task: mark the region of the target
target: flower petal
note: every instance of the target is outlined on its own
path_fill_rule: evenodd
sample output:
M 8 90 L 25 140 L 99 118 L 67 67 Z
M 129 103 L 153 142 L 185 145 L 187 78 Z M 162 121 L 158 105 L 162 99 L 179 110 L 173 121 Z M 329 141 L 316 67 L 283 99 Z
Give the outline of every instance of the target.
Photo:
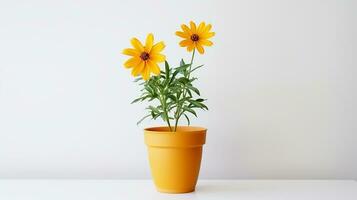
M 145 66 L 141 74 L 144 80 L 147 81 L 150 77 L 150 69 L 148 65 L 146 63 Z
M 202 33 L 205 33 L 210 31 L 212 27 L 212 26 L 213 25 L 210 24 L 206 25 L 204 29 L 203 28 Z
M 137 76 L 142 73 L 143 70 L 145 66 L 145 62 L 143 61 L 142 61 L 135 67 L 134 67 L 131 73 L 133 76 Z
M 153 45 L 154 39 L 154 37 L 152 33 L 151 33 L 147 35 L 145 46 L 145 50 L 146 52 L 150 52 L 151 49 Z
M 183 40 L 178 44 L 182 47 L 188 46 L 193 44 L 193 41 L 189 39 L 185 39 L 187 40 Z
M 135 67 L 140 64 L 141 60 L 137 58 L 134 57 L 129 59 L 124 63 L 125 68 L 131 68 Z
M 201 32 L 202 34 L 205 28 L 206 27 L 205 22 L 201 22 L 198 27 L 197 29 L 197 33 L 199 33 L 200 34 Z
M 162 54 L 152 54 L 154 55 L 150 55 L 150 60 L 154 61 L 155 62 L 164 62 L 166 60 L 166 56 Z
M 137 50 L 141 52 L 145 51 L 144 50 L 144 48 L 141 42 L 136 38 L 132 38 L 131 41 L 132 46 Z
M 193 51 L 194 47 L 195 48 L 194 44 L 193 44 L 189 46 L 187 46 L 187 51 L 189 52 Z
M 189 35 L 192 35 L 192 32 L 188 26 L 184 24 L 182 24 L 181 27 L 184 32 Z
M 122 51 L 122 54 L 130 56 L 140 56 L 140 52 L 135 49 L 129 48 L 125 49 Z
M 152 54 L 161 52 L 165 47 L 164 41 L 163 43 L 162 41 L 158 43 L 153 46 L 150 52 L 151 54 L 152 52 Z
M 150 72 L 151 70 L 155 75 L 159 75 L 160 73 L 160 67 L 157 65 L 158 64 L 150 60 L 148 60 L 147 64 L 148 64 L 150 68 Z
M 203 39 L 199 41 L 200 46 L 201 45 L 208 46 L 212 46 L 213 44 L 214 43 L 210 41 L 205 39 Z
M 175 34 L 180 37 L 189 39 L 190 37 L 190 35 L 188 33 L 179 31 L 175 31 L 177 32 Z
M 204 47 L 203 49 L 202 45 L 198 44 L 196 44 L 196 48 L 200 54 L 203 54 L 204 52 Z
M 215 32 L 210 32 L 202 34 L 201 38 L 204 39 L 208 39 L 214 36 L 215 34 Z
M 192 21 L 190 21 L 190 26 L 192 34 L 193 33 L 197 33 L 196 26 L 196 24 Z

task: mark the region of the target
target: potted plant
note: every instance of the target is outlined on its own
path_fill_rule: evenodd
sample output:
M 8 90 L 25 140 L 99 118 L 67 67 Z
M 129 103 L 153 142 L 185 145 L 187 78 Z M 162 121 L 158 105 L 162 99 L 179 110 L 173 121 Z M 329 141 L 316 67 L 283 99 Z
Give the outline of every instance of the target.
M 154 43 L 154 37 L 151 33 L 147 35 L 144 45 L 136 38 L 131 39 L 132 48 L 123 49 L 123 54 L 131 57 L 123 64 L 126 68 L 131 69 L 131 74 L 136 77 L 135 82 L 139 83 L 142 87 L 140 96 L 131 103 L 134 103 L 146 101 L 150 104 L 147 108 L 148 114 L 141 119 L 138 123 L 147 118 L 151 118 L 155 120 L 160 118 L 168 125 L 159 127 L 152 127 L 144 129 L 145 142 L 148 148 L 148 152 L 152 176 L 155 184 L 158 191 L 169 193 L 184 193 L 194 191 L 199 172 L 202 154 L 202 147 L 205 142 L 207 128 L 190 126 L 190 117 L 193 116 L 197 117 L 196 109 L 208 110 L 207 106 L 203 103 L 207 100 L 200 97 L 200 91 L 193 85 L 197 79 L 193 73 L 204 65 L 194 66 L 194 60 L 196 51 L 204 55 L 204 46 L 210 46 L 213 44 L 209 39 L 215 35 L 211 30 L 211 25 L 201 22 L 198 26 L 191 21 L 189 27 L 185 24 L 181 25 L 182 31 L 177 31 L 176 35 L 184 39 L 178 44 L 186 49 L 193 54 L 189 62 L 185 62 L 182 58 L 179 65 L 175 67 L 170 66 L 162 52 L 165 47 L 163 42 Z M 181 118 L 186 118 L 188 126 L 180 126 L 178 125 Z M 164 62 L 164 70 L 160 70 L 158 63 Z

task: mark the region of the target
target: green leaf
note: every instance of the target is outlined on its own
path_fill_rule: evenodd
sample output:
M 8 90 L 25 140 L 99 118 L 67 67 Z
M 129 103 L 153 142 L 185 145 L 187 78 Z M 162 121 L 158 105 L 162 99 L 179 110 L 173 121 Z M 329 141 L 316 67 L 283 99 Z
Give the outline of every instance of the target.
M 169 98 L 173 101 L 174 101 L 178 100 L 175 98 L 177 97 L 171 94 L 169 94 L 168 97 Z
M 135 79 L 134 82 L 139 82 L 137 81 L 143 80 L 142 77 L 139 77 Z
M 189 112 L 196 116 L 197 118 L 197 114 L 196 113 L 193 109 L 186 107 L 185 106 L 184 110 Z
M 158 113 L 153 115 L 153 119 L 155 120 L 163 113 Z
M 191 84 L 193 81 L 198 80 L 198 78 L 191 78 L 190 80 Z
M 182 92 L 180 91 L 178 92 L 177 93 L 177 99 L 181 99 L 180 98 L 182 94 Z
M 174 69 L 180 71 L 178 72 L 183 72 L 191 65 L 189 64 L 185 64 L 187 65 L 183 65 L 179 67 L 178 67 Z
M 187 121 L 188 125 L 189 127 L 190 125 L 190 121 L 189 117 L 185 114 L 184 115 Z
M 187 87 L 198 95 L 200 95 L 200 91 L 196 88 L 192 86 L 187 86 Z
M 162 112 L 161 115 L 160 115 L 163 120 L 163 121 L 167 121 L 168 117 L 165 112 Z
M 189 102 L 199 108 L 203 107 L 202 106 L 202 103 L 198 102 L 197 102 L 194 100 L 189 100 Z
M 149 106 L 148 109 L 149 109 L 153 112 L 156 113 L 160 113 L 159 109 L 152 106 Z
M 159 117 L 161 113 L 162 112 L 157 113 L 153 111 L 151 111 L 150 114 L 152 118 L 152 119 L 156 120 L 158 116 Z
M 146 118 L 151 116 L 151 114 L 149 114 L 145 116 L 138 121 L 137 124 L 138 126 L 145 118 L 146 120 Z
M 189 101 L 190 97 L 186 97 L 181 99 L 180 98 L 179 103 L 184 103 L 185 101 Z
M 136 102 L 147 100 L 145 99 L 150 98 L 150 100 L 148 101 L 150 101 L 156 98 L 156 95 L 154 95 L 154 96 L 150 94 L 144 93 L 142 94 L 145 96 L 138 97 L 140 98 L 134 99 L 131 103 L 131 104 L 138 103 Z M 144 94 L 148 94 L 146 95 Z
M 198 66 L 191 70 L 191 73 L 196 70 L 204 66 L 205 65 L 201 65 L 199 66 Z
M 191 81 L 187 78 L 185 77 L 181 77 L 177 80 L 180 82 L 184 84 L 186 84 L 190 82 Z
M 175 78 L 176 76 L 180 71 L 181 70 L 175 70 L 169 82 L 169 84 L 171 84 Z
M 196 100 L 189 100 L 190 104 L 190 106 L 188 107 L 193 108 L 195 107 L 208 110 L 208 107 L 204 104 Z
M 168 80 L 169 79 L 170 69 L 168 62 L 165 60 L 165 70 L 166 80 Z
M 182 58 L 180 62 L 180 66 L 186 65 L 185 64 L 185 63 L 183 59 Z
M 154 95 L 154 92 L 152 88 L 147 84 L 144 86 L 144 88 L 149 94 Z
M 186 90 L 190 97 L 192 97 L 192 94 L 190 90 Z
M 140 98 L 135 99 L 130 103 L 133 104 L 137 102 L 142 100 L 143 97 L 138 97 Z

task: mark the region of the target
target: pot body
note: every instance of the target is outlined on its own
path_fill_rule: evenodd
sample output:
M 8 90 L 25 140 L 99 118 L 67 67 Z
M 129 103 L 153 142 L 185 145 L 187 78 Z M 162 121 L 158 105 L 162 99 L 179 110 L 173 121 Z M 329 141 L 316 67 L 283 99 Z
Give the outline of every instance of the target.
M 159 192 L 170 193 L 185 193 L 194 191 L 199 173 L 202 154 L 202 147 L 205 143 L 206 133 L 206 129 L 200 127 L 182 126 L 177 128 L 177 132 L 170 132 L 167 127 L 155 127 L 144 129 L 145 138 L 145 142 L 148 148 L 148 153 L 152 176 L 157 189 Z

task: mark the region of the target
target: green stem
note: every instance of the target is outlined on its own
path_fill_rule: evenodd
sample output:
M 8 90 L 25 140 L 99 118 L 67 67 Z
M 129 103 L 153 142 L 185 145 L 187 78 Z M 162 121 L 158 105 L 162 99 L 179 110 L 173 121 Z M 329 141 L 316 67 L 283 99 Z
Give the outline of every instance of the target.
M 190 77 L 190 75 L 193 62 L 195 54 L 195 50 L 194 48 L 193 53 L 191 59 L 190 67 L 189 67 L 188 80 Z
M 174 132 L 176 132 L 178 124 L 179 118 L 176 118 L 175 123 Z
M 160 97 L 160 102 L 163 108 L 164 113 L 165 115 L 166 121 L 168 125 L 170 132 L 172 132 L 172 128 L 170 122 L 168 113 L 167 109 L 166 100 L 165 100 Z
M 182 114 L 183 113 L 179 114 L 180 112 L 180 108 L 181 110 L 182 105 L 178 105 L 176 112 L 177 114 L 175 123 L 174 132 L 176 132 L 178 124 L 178 122 Z M 190 77 L 190 75 L 193 62 L 195 55 L 195 49 L 193 49 L 193 51 L 190 64 L 189 70 L 187 76 L 188 80 Z M 183 94 L 183 98 L 187 97 L 186 96 L 186 90 L 184 90 Z
M 167 114 L 166 112 L 167 122 L 167 123 L 169 127 L 170 132 L 172 132 L 172 127 L 171 127 L 169 119 Z

